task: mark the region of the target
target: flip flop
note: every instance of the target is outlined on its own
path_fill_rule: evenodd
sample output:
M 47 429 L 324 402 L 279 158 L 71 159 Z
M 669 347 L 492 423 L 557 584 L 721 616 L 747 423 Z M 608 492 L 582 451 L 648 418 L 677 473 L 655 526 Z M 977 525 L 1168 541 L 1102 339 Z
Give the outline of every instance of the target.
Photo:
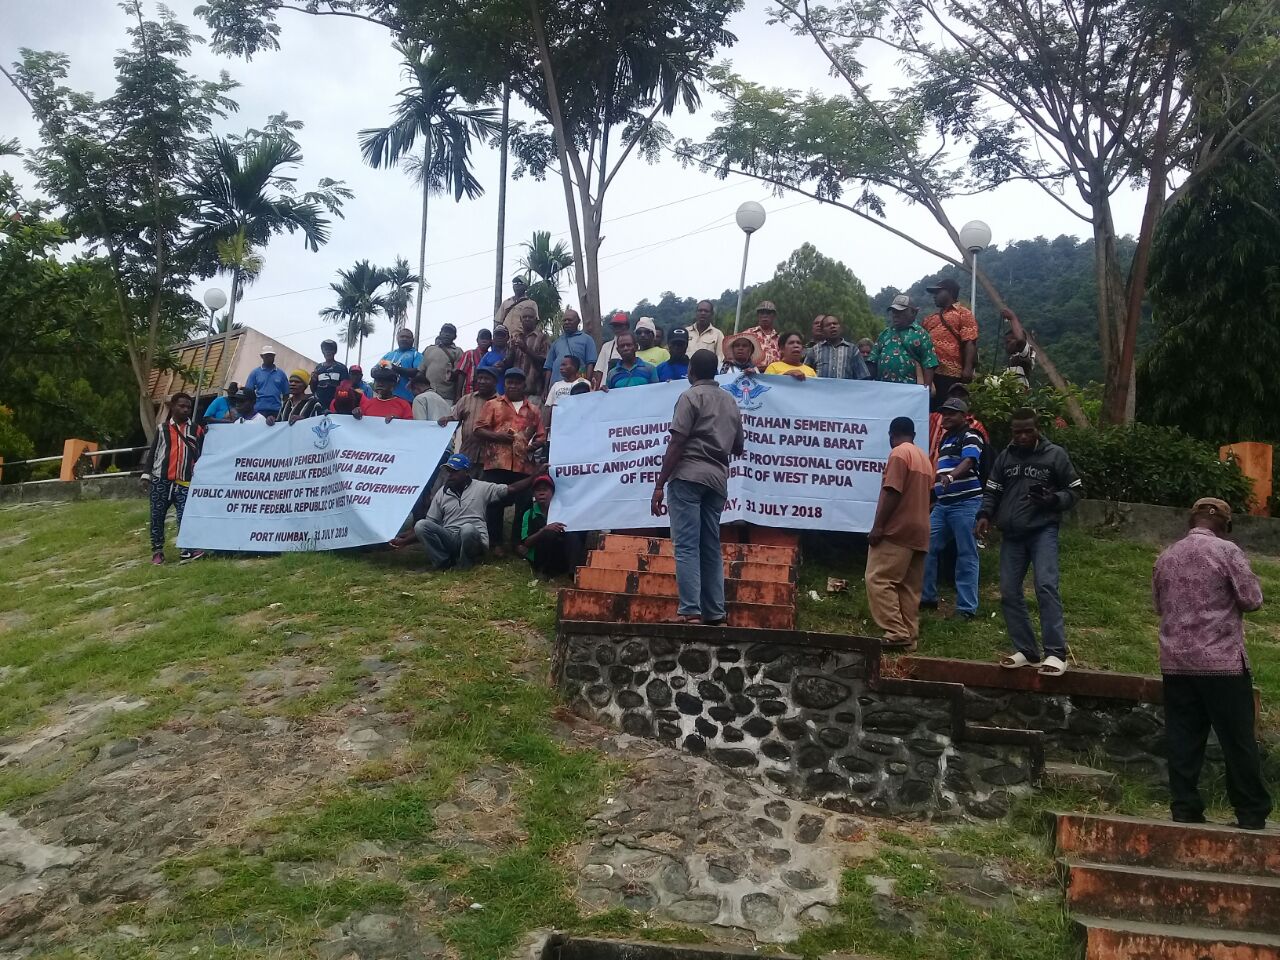
M 681 615 L 661 621 L 663 624 L 684 625 L 703 625 L 704 622 L 700 616 L 685 616 Z
M 1000 662 L 1000 666 L 1007 669 L 1016 669 L 1028 666 L 1037 666 L 1036 662 L 1029 660 L 1022 652 L 1016 652 L 1013 654 L 1002 658 Z
M 1043 676 L 1063 676 L 1067 671 L 1067 664 L 1061 659 L 1054 656 L 1047 656 L 1039 668 L 1038 673 Z

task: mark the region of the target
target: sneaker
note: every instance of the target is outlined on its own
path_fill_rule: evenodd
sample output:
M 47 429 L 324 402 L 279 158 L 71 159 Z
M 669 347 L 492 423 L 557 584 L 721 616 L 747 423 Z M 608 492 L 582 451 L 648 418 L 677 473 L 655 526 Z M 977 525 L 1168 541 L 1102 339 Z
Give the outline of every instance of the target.
M 165 561 L 165 557 L 163 551 L 155 551 L 150 562 L 154 565 L 162 565 Z
M 1197 816 L 1181 815 L 1176 815 L 1172 816 L 1172 821 L 1176 823 L 1185 824 L 1203 824 L 1207 823 L 1206 817 L 1202 814 Z
M 180 564 L 183 564 L 201 559 L 206 555 L 204 550 L 183 550 L 180 555 Z
M 1259 820 L 1238 820 L 1234 825 L 1237 829 L 1252 830 L 1264 830 L 1266 827 L 1266 822 L 1263 818 Z

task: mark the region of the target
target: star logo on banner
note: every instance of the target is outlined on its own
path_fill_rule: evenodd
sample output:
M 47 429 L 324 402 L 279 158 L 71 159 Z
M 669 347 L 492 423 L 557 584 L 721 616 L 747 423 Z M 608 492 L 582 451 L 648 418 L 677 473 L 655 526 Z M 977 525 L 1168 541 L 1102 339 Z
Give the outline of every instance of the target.
M 333 423 L 328 415 L 324 415 L 320 420 L 312 429 L 317 438 L 313 446 L 319 450 L 326 450 L 330 445 L 330 436 L 333 431 L 340 428 L 340 425 Z
M 758 409 L 764 404 L 760 398 L 772 388 L 767 386 L 744 374 L 722 388 L 729 392 L 735 399 L 740 409 L 750 411 Z

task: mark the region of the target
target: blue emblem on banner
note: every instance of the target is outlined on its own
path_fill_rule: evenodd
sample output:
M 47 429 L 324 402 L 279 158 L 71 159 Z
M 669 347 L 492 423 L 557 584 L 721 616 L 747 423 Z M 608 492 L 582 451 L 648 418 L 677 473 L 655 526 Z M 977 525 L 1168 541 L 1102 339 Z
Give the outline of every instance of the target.
M 749 411 L 759 409 L 763 404 L 761 397 L 772 388 L 763 384 L 744 374 L 729 384 L 725 384 L 721 387 L 734 396 L 740 409 Z
M 319 450 L 326 450 L 330 445 L 330 436 L 332 432 L 340 427 L 340 424 L 333 423 L 328 415 L 324 415 L 320 420 L 312 429 L 317 438 L 314 443 L 314 447 Z

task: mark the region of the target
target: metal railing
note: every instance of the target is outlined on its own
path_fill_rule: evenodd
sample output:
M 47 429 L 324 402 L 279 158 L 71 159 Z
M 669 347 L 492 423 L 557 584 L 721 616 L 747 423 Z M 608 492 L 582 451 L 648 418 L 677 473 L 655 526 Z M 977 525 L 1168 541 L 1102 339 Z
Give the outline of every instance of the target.
M 60 469 L 59 476 L 41 480 L 25 481 L 32 484 L 64 483 L 67 479 L 76 480 L 91 479 L 113 476 L 124 476 L 137 475 L 143 472 L 142 464 L 130 470 L 101 470 L 99 458 L 107 457 L 111 458 L 110 466 L 115 466 L 115 459 L 118 455 L 144 453 L 149 447 L 143 446 L 96 450 L 80 449 L 68 477 L 66 469 Z M 5 461 L 0 457 L 0 479 L 5 471 L 17 467 L 49 463 L 59 463 L 65 466 L 69 454 L 65 451 L 60 455 L 36 457 L 13 461 Z M 89 472 L 98 467 L 100 472 Z

